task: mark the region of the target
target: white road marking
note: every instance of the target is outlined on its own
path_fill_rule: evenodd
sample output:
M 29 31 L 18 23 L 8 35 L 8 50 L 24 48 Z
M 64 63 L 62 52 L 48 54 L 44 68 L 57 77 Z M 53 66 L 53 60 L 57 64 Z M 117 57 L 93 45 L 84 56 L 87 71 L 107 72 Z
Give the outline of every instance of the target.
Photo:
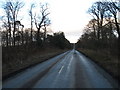
M 64 67 L 63 65 L 59 71 L 59 75 Z
M 68 66 L 68 70 L 70 67 L 71 63 L 73 59 L 73 54 L 72 56 Z

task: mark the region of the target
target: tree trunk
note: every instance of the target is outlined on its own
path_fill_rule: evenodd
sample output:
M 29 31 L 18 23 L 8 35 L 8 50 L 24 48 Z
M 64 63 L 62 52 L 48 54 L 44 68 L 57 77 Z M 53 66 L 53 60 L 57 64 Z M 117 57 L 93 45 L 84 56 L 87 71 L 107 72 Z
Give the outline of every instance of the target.
M 8 31 L 6 34 L 6 46 L 8 46 Z
M 23 29 L 22 32 L 22 46 L 24 44 L 23 33 Z
M 117 29 L 118 36 L 120 37 L 120 31 L 119 24 L 118 24 L 116 15 L 114 16 L 115 20 L 115 24 Z
M 39 46 L 40 36 L 40 28 L 42 27 L 39 27 L 37 33 L 37 43 Z
M 116 28 L 117 28 L 118 38 L 118 60 L 120 60 L 120 31 L 119 24 L 118 24 L 116 15 L 114 15 Z
M 33 38 L 32 34 L 33 30 L 32 31 L 33 27 L 32 20 L 32 14 L 31 17 L 31 41 L 32 43 L 32 38 Z
M 97 38 L 99 41 L 100 35 L 100 28 L 99 17 L 97 21 L 98 27 L 97 34 Z
M 11 26 L 9 14 L 8 12 L 8 22 L 9 33 L 8 42 L 9 40 L 8 44 L 9 42 L 11 46 Z
M 120 37 L 118 37 L 118 60 L 120 60 Z
M 15 47 L 15 40 L 16 42 L 15 37 L 16 25 L 15 20 L 15 16 L 13 16 L 14 20 L 13 24 L 14 22 L 13 27 L 13 44 Z
M 44 26 L 44 42 L 46 42 L 46 26 Z

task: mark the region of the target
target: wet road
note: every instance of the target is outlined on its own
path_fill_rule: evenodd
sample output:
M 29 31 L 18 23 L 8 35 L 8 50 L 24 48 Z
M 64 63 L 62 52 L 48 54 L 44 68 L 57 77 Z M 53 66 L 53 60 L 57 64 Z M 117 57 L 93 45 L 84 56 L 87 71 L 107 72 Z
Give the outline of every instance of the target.
M 107 73 L 101 68 L 89 59 L 82 54 L 75 50 L 71 50 L 64 53 L 53 58 L 35 66 L 25 70 L 24 71 L 17 74 L 15 76 L 8 79 L 3 82 L 3 88 L 116 88 L 118 87 L 118 83 Z

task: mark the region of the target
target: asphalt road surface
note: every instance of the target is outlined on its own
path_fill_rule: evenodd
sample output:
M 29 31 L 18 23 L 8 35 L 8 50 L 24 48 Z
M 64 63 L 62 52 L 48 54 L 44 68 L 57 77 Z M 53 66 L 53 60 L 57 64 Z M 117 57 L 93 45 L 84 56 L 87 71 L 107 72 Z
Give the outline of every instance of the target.
M 118 84 L 110 75 L 97 65 L 91 60 L 82 54 L 75 50 L 70 50 L 49 60 L 48 60 L 33 67 L 27 69 L 19 73 L 14 76 L 7 79 L 8 80 L 3 81 L 3 88 L 118 88 Z

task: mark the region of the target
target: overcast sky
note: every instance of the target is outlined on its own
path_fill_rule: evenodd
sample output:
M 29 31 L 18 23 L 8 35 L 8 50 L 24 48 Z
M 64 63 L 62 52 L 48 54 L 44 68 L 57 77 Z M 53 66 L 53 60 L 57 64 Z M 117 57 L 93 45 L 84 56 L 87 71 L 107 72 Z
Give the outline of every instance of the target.
M 64 32 L 66 37 L 69 41 L 73 43 L 77 42 L 77 41 L 82 33 L 82 31 L 85 26 L 91 18 L 91 17 L 87 12 L 88 8 L 92 5 L 92 3 L 98 0 L 23 0 L 24 3 L 25 1 L 25 5 L 23 9 L 22 7 L 20 18 L 22 19 L 22 23 L 26 26 L 24 27 L 30 27 L 30 18 L 28 14 L 28 11 L 30 7 L 30 4 L 34 2 L 34 3 L 39 4 L 41 2 L 47 2 L 49 5 L 50 14 L 49 16 L 51 20 L 52 24 L 51 25 L 51 30 L 52 28 L 53 32 L 62 31 Z M 2 10 L 0 10 L 0 13 L 2 13 Z M 6 0 L 2 0 L 4 1 Z

